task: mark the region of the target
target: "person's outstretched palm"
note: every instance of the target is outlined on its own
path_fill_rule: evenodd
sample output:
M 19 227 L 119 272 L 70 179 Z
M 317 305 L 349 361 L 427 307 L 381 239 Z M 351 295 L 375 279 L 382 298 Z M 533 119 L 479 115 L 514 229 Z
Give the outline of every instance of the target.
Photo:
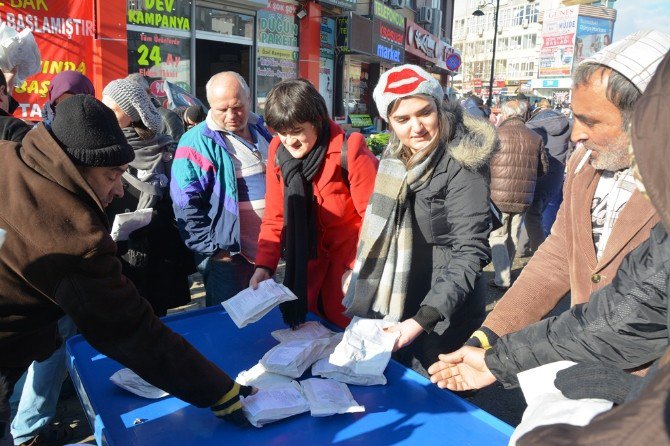
M 484 358 L 485 350 L 480 348 L 466 346 L 452 353 L 439 355 L 439 361 L 430 366 L 428 371 L 431 376 L 431 381 L 441 388 L 445 388 L 456 391 L 462 391 L 482 388 L 493 383 L 496 379 L 491 373 L 486 365 Z

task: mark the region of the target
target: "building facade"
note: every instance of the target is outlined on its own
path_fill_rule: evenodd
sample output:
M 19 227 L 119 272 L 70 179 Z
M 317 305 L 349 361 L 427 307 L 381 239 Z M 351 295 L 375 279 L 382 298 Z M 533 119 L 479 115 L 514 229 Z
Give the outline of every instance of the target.
M 63 70 L 78 70 L 92 79 L 99 95 L 106 83 L 131 73 L 139 73 L 149 78 L 153 95 L 167 100 L 169 91 L 180 91 L 187 101 L 189 94 L 205 100 L 205 84 L 213 74 L 226 70 L 236 71 L 246 79 L 252 91 L 253 109 L 262 114 L 267 93 L 281 79 L 302 77 L 311 81 L 323 95 L 333 116 L 339 121 L 361 128 L 372 124 L 376 115 L 371 93 L 381 73 L 393 66 L 410 61 L 424 66 L 446 85 L 451 74 L 457 72 L 461 56 L 449 45 L 454 0 L 321 0 L 317 1 L 271 0 L 82 0 L 78 2 L 49 2 L 50 7 L 38 11 L 40 2 L 24 2 L 0 11 L 0 21 L 20 31 L 27 27 L 32 29 L 42 55 L 41 71 L 18 85 L 13 94 L 22 105 L 16 116 L 39 121 L 41 106 L 45 101 L 51 77 Z
M 572 84 L 570 77 L 574 68 L 585 56 L 582 50 L 584 40 L 590 40 L 594 49 L 610 42 L 617 11 L 606 7 L 581 5 L 567 6 L 560 0 L 500 0 L 498 20 L 493 91 L 493 104 L 519 93 L 550 98 L 558 102 L 569 101 L 569 92 Z M 481 0 L 468 0 L 456 3 L 454 12 L 453 45 L 464 57 L 460 75 L 454 77 L 453 86 L 463 92 L 471 92 L 487 100 L 493 52 L 495 2 L 487 4 Z M 473 16 L 473 12 L 479 8 L 485 13 L 481 16 Z

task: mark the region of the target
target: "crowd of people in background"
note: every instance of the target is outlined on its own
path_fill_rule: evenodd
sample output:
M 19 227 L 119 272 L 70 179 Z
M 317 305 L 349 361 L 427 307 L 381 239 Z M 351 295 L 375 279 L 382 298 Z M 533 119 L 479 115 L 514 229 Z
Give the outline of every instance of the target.
M 244 78 L 233 72 L 219 72 L 206 83 L 208 109 L 196 105 L 169 110 L 153 97 L 146 78 L 136 73 L 109 83 L 97 95 L 90 80 L 80 72 L 64 71 L 53 78 L 40 123 L 32 127 L 11 115 L 16 105 L 11 96 L 13 72 L 0 77 L 0 226 L 9 234 L 0 254 L 0 366 L 6 394 L 0 393 L 0 445 L 34 445 L 66 438 L 66 433 L 49 429 L 66 374 L 63 341 L 79 331 L 97 350 L 130 368 L 152 384 L 193 405 L 211 408 L 215 415 L 235 424 L 247 425 L 238 400 L 256 390 L 237 383 L 158 319 L 190 300 L 190 274 L 201 273 L 209 307 L 276 275 L 281 259 L 285 262 L 283 282 L 299 299 L 280 305 L 285 324 L 295 329 L 311 312 L 344 329 L 353 316 L 390 320 L 389 332 L 398 332 L 393 358 L 422 372 L 441 388 L 467 392 L 500 381 L 507 387 L 519 386 L 519 372 L 563 359 L 579 363 L 561 373 L 554 384 L 569 398 L 605 398 L 619 406 L 581 428 L 562 424 L 531 430 L 517 444 L 624 444 L 626 437 L 670 444 L 667 415 L 670 387 L 667 302 L 670 268 L 668 186 L 664 157 L 669 154 L 665 102 L 670 90 L 670 35 L 660 31 L 641 31 L 618 41 L 580 62 L 574 74 L 570 108 L 542 99 L 531 105 L 523 93 L 501 105 L 497 115 L 475 94 L 450 103 L 436 78 L 416 65 L 402 65 L 382 73 L 372 95 L 391 140 L 379 159 L 371 153 L 362 134 L 345 130 L 331 118 L 323 98 L 310 82 L 298 78 L 277 83 L 267 95 L 264 117 L 253 113 L 251 91 Z M 118 242 L 110 238 L 111 223 L 119 214 L 149 210 L 151 222 Z M 533 256 L 515 281 L 511 273 L 516 254 Z M 492 311 L 486 312 L 488 287 L 506 292 Z M 567 293 L 572 307 L 558 317 L 545 318 Z M 482 270 L 492 262 L 495 277 L 486 284 Z

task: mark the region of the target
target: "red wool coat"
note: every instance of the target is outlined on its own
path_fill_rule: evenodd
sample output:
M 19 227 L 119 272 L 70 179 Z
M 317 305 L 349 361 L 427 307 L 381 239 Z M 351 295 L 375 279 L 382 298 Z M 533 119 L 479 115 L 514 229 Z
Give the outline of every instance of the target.
M 341 327 L 348 325 L 350 319 L 343 314 L 341 278 L 347 269 L 353 269 L 359 233 L 367 205 L 374 188 L 378 160 L 367 147 L 362 134 L 354 133 L 349 136 L 347 144 L 347 157 L 350 187 L 345 184 L 342 177 L 341 152 L 344 134 L 341 128 L 331 120 L 330 127 L 330 140 L 323 166 L 313 180 L 313 190 L 317 205 L 317 258 L 308 262 L 308 309 Z M 259 238 L 256 265 L 275 271 L 281 255 L 281 235 L 284 222 L 284 185 L 279 166 L 275 165 L 276 152 L 281 141 L 276 137 L 270 142 L 266 180 L 266 205 Z

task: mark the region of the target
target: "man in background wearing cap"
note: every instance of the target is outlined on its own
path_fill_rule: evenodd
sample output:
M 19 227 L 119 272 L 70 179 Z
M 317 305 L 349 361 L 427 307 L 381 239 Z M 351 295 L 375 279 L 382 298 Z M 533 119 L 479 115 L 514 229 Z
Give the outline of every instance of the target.
M 0 144 L 0 188 L 5 196 L 0 201 L 0 226 L 8 231 L 0 256 L 0 374 L 9 382 L 9 391 L 31 362 L 48 358 L 60 344 L 56 323 L 65 313 L 71 317 L 84 337 L 100 352 L 130 368 L 150 383 L 181 399 L 199 407 L 211 406 L 230 421 L 242 423 L 246 420 L 238 409 L 239 393 L 248 394 L 251 389 L 241 387 L 182 338 L 171 331 L 154 315 L 148 302 L 140 296 L 132 283 L 121 274 L 121 267 L 104 209 L 114 198 L 124 195 L 120 177 L 134 157 L 134 152 L 117 123 L 113 112 L 92 96 L 76 95 L 59 103 L 51 128 L 39 125 L 24 138 L 22 145 L 6 142 Z M 9 421 L 9 408 L 5 397 L 0 404 L 0 423 Z
M 152 95 L 151 89 L 146 77 L 138 73 L 130 73 L 125 79 L 138 85 L 147 93 L 161 118 L 162 125 L 159 133 L 165 134 L 171 137 L 173 141 L 172 148 L 175 151 L 179 140 L 185 131 L 185 126 L 183 125 L 181 117 L 174 111 L 162 106 L 159 100 Z
M 152 208 L 151 222 L 143 228 L 132 232 L 126 240 L 117 240 L 124 275 L 131 279 L 142 296 L 149 301 L 158 316 L 165 316 L 168 309 L 186 305 L 190 300 L 188 276 L 196 271 L 192 253 L 186 248 L 177 229 L 169 193 L 169 178 L 172 155 L 171 151 L 172 139 L 167 135 L 160 133 L 161 119 L 148 94 L 140 86 L 126 79 L 113 80 L 103 90 L 102 102 L 115 112 L 117 119 L 128 142 L 134 148 L 135 158 L 124 173 L 122 180 L 126 194 L 112 202 L 106 211 L 109 220 L 113 222 L 118 214 Z
M 637 101 L 662 58 L 670 47 L 670 35 L 657 31 L 640 31 L 602 50 L 580 64 L 574 76 L 573 89 L 573 107 L 575 118 L 571 139 L 578 147 L 568 163 L 564 189 L 564 199 L 551 233 L 526 266 L 517 280 L 489 314 L 480 329 L 474 333 L 468 344 L 488 348 L 501 336 L 543 319 L 569 291 L 572 305 L 588 302 L 591 293 L 610 283 L 624 257 L 648 238 L 651 228 L 660 220 L 653 207 L 637 190 L 630 171 L 627 150 L 629 142 L 625 129 Z
M 205 86 L 210 109 L 205 120 L 185 133 L 179 142 L 173 165 L 170 189 L 177 223 L 186 245 L 193 251 L 205 285 L 207 306 L 215 305 L 228 299 L 247 287 L 255 269 L 254 265 L 261 222 L 265 206 L 265 172 L 269 143 L 271 136 L 264 126 L 261 118 L 250 111 L 251 103 L 250 90 L 243 78 L 235 72 L 222 72 L 213 76 Z
M 31 127 L 19 119 L 11 115 L 18 106 L 17 101 L 11 96 L 11 92 L 13 83 L 14 73 L 3 73 L 0 69 L 0 140 L 7 140 L 17 142 L 21 142 L 26 133 L 30 130 Z

